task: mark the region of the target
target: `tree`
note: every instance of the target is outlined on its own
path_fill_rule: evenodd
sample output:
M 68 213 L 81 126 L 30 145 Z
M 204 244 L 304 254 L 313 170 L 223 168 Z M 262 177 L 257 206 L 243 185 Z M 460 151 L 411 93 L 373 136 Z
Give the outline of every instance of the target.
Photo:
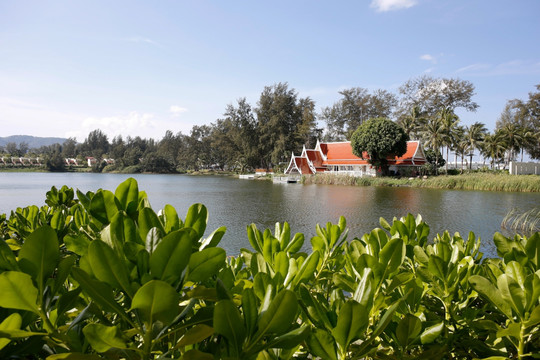
M 426 125 L 423 130 L 423 135 L 426 146 L 430 148 L 435 152 L 436 156 L 439 156 L 441 147 L 446 141 L 447 137 L 444 125 L 440 119 L 436 117 L 431 117 L 428 121 Z M 439 163 L 438 159 L 436 159 L 435 163 Z M 436 174 L 438 173 L 438 169 L 435 169 Z
M 487 129 L 484 124 L 479 122 L 475 122 L 474 124 L 465 128 L 465 141 L 467 145 L 467 148 L 469 152 L 470 160 L 469 165 L 469 169 L 472 169 L 472 158 L 474 155 L 474 150 L 480 148 L 481 143 L 487 135 Z
M 74 137 L 70 137 L 66 140 L 65 140 L 62 146 L 62 155 L 66 158 L 74 158 L 77 154 L 77 143 L 75 138 Z
M 366 88 L 355 87 L 338 92 L 343 97 L 331 107 L 322 108 L 321 119 L 325 121 L 327 125 L 330 140 L 337 140 L 350 139 L 353 132 L 363 123 L 368 119 L 380 117 L 389 118 L 398 102 L 395 95 L 385 90 L 379 89 L 370 94 Z
M 401 127 L 394 122 L 387 118 L 373 118 L 363 123 L 353 134 L 351 140 L 351 144 L 354 155 L 364 159 L 367 154 L 367 159 L 370 164 L 380 169 L 384 175 L 388 173 L 388 162 L 387 158 L 390 156 L 400 156 L 406 153 L 407 147 L 408 136 Z
M 426 149 L 424 152 L 427 161 L 430 165 L 431 169 L 430 170 L 430 174 L 433 170 L 433 173 L 436 173 L 437 169 L 443 166 L 445 166 L 446 162 L 441 153 L 435 151 L 431 149 Z
M 259 158 L 261 167 L 267 168 L 285 161 L 290 156 L 291 152 L 297 152 L 301 151 L 303 143 L 303 136 L 299 136 L 302 125 L 304 123 L 306 106 L 300 107 L 299 102 L 306 104 L 310 100 L 299 101 L 297 93 L 294 89 L 289 89 L 287 83 L 279 83 L 270 87 L 266 86 L 261 94 L 255 111 L 257 115 L 257 127 Z M 306 130 L 302 132 L 306 135 Z M 309 122 L 309 118 L 305 121 Z
M 11 156 L 19 156 L 19 151 L 17 148 L 17 144 L 14 142 L 9 142 L 8 144 L 7 142 L 5 149 L 7 153 Z
M 88 136 L 85 140 L 82 147 L 85 152 L 86 153 L 92 156 L 98 160 L 98 163 L 102 159 L 103 155 L 107 153 L 110 145 L 108 141 L 108 137 L 101 130 L 97 129 L 90 132 Z
M 468 111 L 475 111 L 480 106 L 471 99 L 475 94 L 475 90 L 474 86 L 471 82 L 454 78 L 435 78 L 428 76 L 423 76 L 409 80 L 398 89 L 402 97 L 399 112 L 404 113 L 408 112 L 413 106 L 418 106 L 420 110 L 429 116 L 433 116 L 439 111 L 444 108 L 453 111 L 458 108 L 462 108 Z
M 408 113 L 403 115 L 398 118 L 397 122 L 404 130 L 407 135 L 412 139 L 418 139 L 420 133 L 427 120 L 424 116 L 420 110 L 419 106 L 413 106 Z
M 491 158 L 491 169 L 493 169 L 495 163 L 504 157 L 505 148 L 504 143 L 503 136 L 501 131 L 497 131 L 493 134 L 487 134 L 482 143 L 481 150 L 485 157 Z
M 447 108 L 443 108 L 437 113 L 438 119 L 442 125 L 445 136 L 441 145 L 446 146 L 446 171 L 448 171 L 449 149 L 454 146 L 454 144 L 461 140 L 456 138 L 455 130 L 458 125 L 459 121 L 459 117 L 451 110 Z
M 525 110 L 527 122 L 532 134 L 536 139 L 525 144 L 526 151 L 530 154 L 532 158 L 536 159 L 540 159 L 540 83 L 536 87 L 537 91 L 529 93 L 529 98 L 525 105 Z

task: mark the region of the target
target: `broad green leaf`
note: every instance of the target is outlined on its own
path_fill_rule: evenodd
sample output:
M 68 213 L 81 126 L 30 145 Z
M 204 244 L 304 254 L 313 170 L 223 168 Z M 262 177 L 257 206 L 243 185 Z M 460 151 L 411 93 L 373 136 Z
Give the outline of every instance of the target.
M 9 246 L 3 239 L 0 243 L 0 271 L 19 271 L 19 266 L 17 262 L 16 258 L 13 252 Z
M 186 346 L 195 344 L 202 341 L 207 338 L 214 334 L 214 328 L 204 324 L 198 324 L 188 330 L 182 337 L 176 346 Z
M 226 227 L 222 226 L 212 232 L 207 238 L 202 241 L 199 250 L 202 250 L 206 248 L 215 247 L 217 246 L 225 234 L 226 230 Z
M 289 243 L 290 239 L 291 232 L 290 231 L 290 227 L 288 223 L 284 222 L 280 232 L 275 234 L 278 239 L 280 244 L 281 251 L 282 250 L 286 249 Z M 277 223 L 276 225 L 276 229 L 277 227 L 279 223 Z
M 430 344 L 436 340 L 440 335 L 442 332 L 444 328 L 444 322 L 442 321 L 434 325 L 428 327 L 424 330 L 420 336 L 421 342 L 423 344 Z
M 242 308 L 244 317 L 245 327 L 248 335 L 254 334 L 253 333 L 257 324 L 258 316 L 257 299 L 254 292 L 253 288 L 245 288 L 242 293 Z
M 531 312 L 527 321 L 525 322 L 525 326 L 528 327 L 534 326 L 540 324 L 540 305 L 537 305 Z
M 67 235 L 64 238 L 64 242 L 68 250 L 80 256 L 86 255 L 90 240 L 86 236 L 81 233 L 75 236 Z
M 387 273 L 391 274 L 398 270 L 404 260 L 406 253 L 406 247 L 404 241 L 400 238 L 394 238 L 387 242 L 381 250 L 379 254 L 379 260 L 383 265 L 387 267 Z
M 359 303 L 353 300 L 349 300 L 340 308 L 336 326 L 332 331 L 333 336 L 342 349 L 347 349 L 352 342 L 361 337 L 367 328 L 369 321 L 369 311 Z
M 256 252 L 262 254 L 262 236 L 260 232 L 257 228 L 255 224 L 252 224 L 247 226 L 247 233 L 248 239 L 251 245 Z
M 510 304 L 521 320 L 523 318 L 526 305 L 527 305 L 524 291 L 516 281 L 515 279 L 503 273 L 497 280 L 497 286 L 500 292 L 502 297 L 506 302 Z
M 89 246 L 88 249 L 87 257 L 93 272 L 97 279 L 107 283 L 112 286 L 123 290 L 128 295 L 132 297 L 133 295 L 127 269 L 122 259 L 120 259 L 110 246 L 99 240 L 93 240 Z
M 407 348 L 410 343 L 419 335 L 422 329 L 422 324 L 419 318 L 411 314 L 406 314 L 399 322 L 396 329 L 396 337 L 403 348 Z
M 113 193 L 107 190 L 98 190 L 92 198 L 90 202 L 90 214 L 102 224 L 107 225 L 113 217 L 119 210 L 118 201 Z
M 437 255 L 431 255 L 429 258 L 428 265 L 427 267 L 430 273 L 444 282 L 447 282 L 447 276 L 448 268 L 447 264 L 442 258 Z
M 123 253 L 123 247 L 126 242 L 138 242 L 137 231 L 135 223 L 125 212 L 119 211 L 112 219 L 110 225 L 110 234 L 112 246 L 116 253 L 121 257 Z
M 295 293 L 289 290 L 281 290 L 270 303 L 267 309 L 261 312 L 260 318 L 258 324 L 259 328 L 257 333 L 261 334 L 266 334 L 271 333 L 276 334 L 280 334 L 286 331 L 297 318 L 298 302 Z
M 429 260 L 429 258 L 427 254 L 425 252 L 423 248 L 417 245 L 415 245 L 413 251 L 414 251 L 415 259 L 419 262 L 425 265 L 427 265 Z
M 529 237 L 525 246 L 525 251 L 530 262 L 532 262 L 535 266 L 536 270 L 540 269 L 540 232 L 535 232 L 537 233 L 533 234 L 530 238 Z
M 206 207 L 202 204 L 194 204 L 189 208 L 185 218 L 184 225 L 185 227 L 189 227 L 193 229 L 197 232 L 199 239 L 203 237 L 207 225 L 208 219 L 208 212 Z
M 329 330 L 333 328 L 333 326 L 328 317 L 328 311 L 324 307 L 325 302 L 317 300 L 314 296 L 310 291 L 304 283 L 300 287 L 300 295 L 303 306 L 307 311 L 308 316 L 314 325 L 319 328 L 325 328 Z
M 512 313 L 510 305 L 502 296 L 499 290 L 487 279 L 479 275 L 473 275 L 469 278 L 469 282 L 475 291 L 476 291 L 483 297 L 490 302 L 496 307 L 505 315 L 510 319 L 512 318 Z
M 71 271 L 71 269 L 75 264 L 76 260 L 76 256 L 72 255 L 68 255 L 68 256 L 64 258 L 59 262 L 56 273 L 52 290 L 52 294 L 57 294 L 66 281 Z
M 277 274 L 281 274 L 283 280 L 284 279 L 285 279 L 287 275 L 289 267 L 289 259 L 285 251 L 281 251 L 276 254 L 275 255 L 274 264 L 275 262 L 274 269 L 275 273 Z
M 384 218 L 380 217 L 379 219 L 379 223 L 384 230 L 390 231 L 390 230 L 392 227 Z
M 354 300 L 366 308 L 371 308 L 373 301 L 373 288 L 372 284 L 373 280 L 372 272 L 370 268 L 364 268 L 361 276 L 359 280 L 358 285 L 355 292 L 353 296 L 353 300 Z
M 124 310 L 115 300 L 112 289 L 108 284 L 91 278 L 85 271 L 76 267 L 72 267 L 72 276 L 79 284 L 92 300 L 99 305 L 105 310 L 119 315 L 129 322 L 129 319 Z
M 268 348 L 290 349 L 294 348 L 300 344 L 308 337 L 311 332 L 311 328 L 305 325 L 290 331 L 288 333 L 278 336 L 271 340 L 268 344 Z
M 38 295 L 38 291 L 33 284 L 32 279 L 29 275 L 21 272 L 13 271 L 7 271 L 0 274 L 0 287 L 1 291 L 0 302 L 0 307 L 21 310 L 27 310 L 39 314 L 37 303 Z
M 306 259 L 298 270 L 296 274 L 291 283 L 291 287 L 294 288 L 299 284 L 303 282 L 309 281 L 310 278 L 313 278 L 319 262 L 320 255 L 319 251 L 316 250 L 310 254 Z
M 294 254 L 295 253 L 299 251 L 302 247 L 304 243 L 304 234 L 300 233 L 296 233 L 291 241 L 290 241 L 285 249 L 286 252 Z
M 95 351 L 100 352 L 105 352 L 113 348 L 123 349 L 127 348 L 126 343 L 122 337 L 122 334 L 119 328 L 115 326 L 107 326 L 100 324 L 94 323 L 90 323 L 83 328 L 83 332 L 86 339 Z
M 221 300 L 216 303 L 214 310 L 213 323 L 215 332 L 224 336 L 228 340 L 229 344 L 234 350 L 234 355 L 238 356 L 246 335 L 246 330 L 244 326 L 244 322 L 236 306 L 232 300 Z
M 149 232 L 153 228 L 157 228 L 160 235 L 164 235 L 164 230 L 162 225 L 156 213 L 149 207 L 145 207 L 139 210 L 138 224 L 139 230 L 139 236 L 145 243 Z M 155 245 L 158 244 L 145 244 L 149 252 L 152 253 Z M 151 247 L 149 250 L 149 246 Z
M 117 187 L 115 192 L 115 196 L 118 200 L 122 210 L 126 211 L 130 208 L 136 208 L 138 204 L 138 200 L 139 194 L 138 185 L 136 180 L 132 178 L 128 178 Z M 129 205 L 133 203 L 135 205 Z
M 51 276 L 59 260 L 60 255 L 58 239 L 55 231 L 50 226 L 44 226 L 37 229 L 27 237 L 19 253 L 19 264 L 22 270 L 36 280 L 38 288 L 43 289 L 46 279 Z
M 195 282 L 203 281 L 217 274 L 221 268 L 225 265 L 226 253 L 222 248 L 207 248 L 203 250 L 192 254 L 189 260 L 189 268 L 188 279 Z
M 131 308 L 140 310 L 143 317 L 146 320 L 151 324 L 155 321 L 161 321 L 164 325 L 171 323 L 179 312 L 179 295 L 172 286 L 165 282 L 160 280 L 151 280 L 142 286 L 134 295 Z
M 166 234 L 170 233 L 170 232 L 178 230 L 183 227 L 183 224 L 179 217 L 175 208 L 171 205 L 167 204 L 160 213 L 164 221 L 164 229 Z
M 14 330 L 19 330 L 21 326 L 22 322 L 22 319 L 19 313 L 13 313 L 3 320 L 0 324 L 0 332 L 4 332 Z M 1 338 L 0 336 L 0 350 L 6 346 L 11 340 L 12 339 L 6 338 Z
M 322 359 L 327 360 L 337 360 L 336 348 L 336 344 L 334 338 L 327 331 L 315 328 L 311 333 L 306 340 L 307 345 L 309 349 L 312 354 Z
M 191 254 L 193 242 L 197 235 L 191 228 L 185 228 L 170 233 L 162 239 L 150 257 L 150 269 L 153 276 L 169 283 L 173 284 L 181 277 L 184 270 L 187 267 Z
M 199 350 L 195 349 L 191 349 L 184 353 L 180 360 L 214 360 L 214 356 L 211 354 L 202 352 Z
M 101 359 L 103 358 L 96 354 L 86 354 L 74 352 L 70 352 L 72 353 L 64 353 L 51 355 L 46 358 L 46 360 L 103 360 Z

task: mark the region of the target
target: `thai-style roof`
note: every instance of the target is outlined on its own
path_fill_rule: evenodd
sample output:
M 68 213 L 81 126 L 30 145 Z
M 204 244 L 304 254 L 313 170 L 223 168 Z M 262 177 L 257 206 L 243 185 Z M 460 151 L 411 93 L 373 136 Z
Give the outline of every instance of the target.
M 353 154 L 351 143 L 347 142 L 333 142 L 323 143 L 317 142 L 315 149 L 307 149 L 304 147 L 301 156 L 292 155 L 291 160 L 285 173 L 298 172 L 301 174 L 311 174 L 326 171 L 330 166 L 341 165 L 369 165 L 369 155 L 364 151 L 362 158 Z M 406 153 L 399 157 L 396 156 L 388 157 L 388 164 L 399 166 L 418 166 L 426 163 L 425 156 L 420 145 L 419 141 L 408 141 Z

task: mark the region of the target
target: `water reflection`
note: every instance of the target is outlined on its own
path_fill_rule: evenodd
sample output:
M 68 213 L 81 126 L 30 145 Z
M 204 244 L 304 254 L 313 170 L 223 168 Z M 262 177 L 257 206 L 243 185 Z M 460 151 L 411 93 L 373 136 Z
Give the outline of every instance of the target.
M 227 226 L 228 230 L 221 244 L 230 254 L 237 254 L 241 247 L 249 247 L 246 235 L 246 226 L 254 222 L 261 230 L 268 228 L 274 229 L 275 222 L 289 221 L 292 232 L 303 232 L 306 236 L 306 245 L 309 246 L 309 238 L 315 235 L 315 225 L 319 223 L 323 225 L 328 221 L 336 223 L 341 215 L 346 217 L 351 237 L 360 236 L 378 226 L 380 216 L 391 222 L 392 218 L 404 216 L 408 213 L 420 214 L 431 227 L 431 238 L 442 231 L 459 232 L 465 238 L 470 230 L 482 237 L 482 251 L 490 257 L 496 254 L 492 241 L 493 233 L 500 230 L 500 224 L 507 212 L 516 206 L 523 211 L 532 209 L 540 203 L 540 194 L 442 190 L 407 188 L 386 188 L 319 185 L 275 184 L 265 181 L 240 180 L 233 178 L 210 176 L 155 175 L 136 175 L 140 190 L 146 190 L 153 208 L 157 210 L 170 203 L 183 219 L 190 205 L 197 202 L 205 204 L 209 210 L 209 232 L 220 226 Z M 43 174 L 0 173 L 0 214 L 16 208 L 32 204 L 43 205 L 46 191 L 53 185 L 59 187 L 65 184 L 83 191 L 94 191 L 100 188 L 114 190 L 118 184 L 125 180 L 130 175 L 110 174 Z

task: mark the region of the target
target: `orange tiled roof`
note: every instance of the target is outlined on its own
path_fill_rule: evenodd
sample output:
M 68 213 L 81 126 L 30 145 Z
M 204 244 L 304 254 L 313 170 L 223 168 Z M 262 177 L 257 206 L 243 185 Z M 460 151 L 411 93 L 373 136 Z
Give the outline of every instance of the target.
M 321 150 L 326 156 L 326 161 L 323 162 L 324 165 L 367 165 L 369 157 L 365 151 L 363 154 L 363 159 L 353 154 L 352 147 L 350 142 L 338 142 L 334 143 L 320 143 Z M 388 160 L 390 165 L 413 165 L 413 160 L 415 165 L 419 165 L 425 163 L 425 159 L 422 155 L 415 158 L 417 154 L 419 142 L 415 141 L 409 141 L 407 144 L 407 151 L 402 157 L 389 157 Z
M 301 174 L 311 174 L 312 172 L 309 165 L 308 160 L 306 157 L 295 157 L 295 163 Z
M 315 168 L 324 168 L 323 164 L 323 160 L 320 152 L 316 150 L 307 149 L 303 155 L 305 155 L 312 163 Z

